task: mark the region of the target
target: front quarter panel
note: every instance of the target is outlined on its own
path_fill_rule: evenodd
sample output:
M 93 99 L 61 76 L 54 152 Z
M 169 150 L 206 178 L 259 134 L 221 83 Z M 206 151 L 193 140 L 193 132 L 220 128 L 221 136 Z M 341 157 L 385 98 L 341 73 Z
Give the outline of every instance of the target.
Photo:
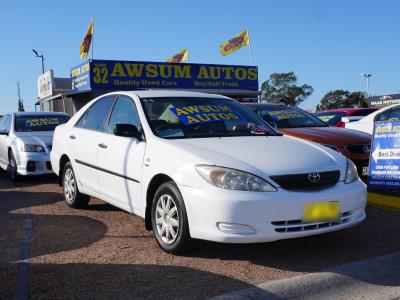
M 144 164 L 142 178 L 142 186 L 147 187 L 153 177 L 160 173 L 168 176 L 174 180 L 178 185 L 182 185 L 194 187 L 202 187 L 207 183 L 197 172 L 194 166 L 197 164 L 206 164 L 207 161 L 191 153 L 182 150 L 158 138 L 155 138 L 148 141 L 147 149 L 144 160 Z

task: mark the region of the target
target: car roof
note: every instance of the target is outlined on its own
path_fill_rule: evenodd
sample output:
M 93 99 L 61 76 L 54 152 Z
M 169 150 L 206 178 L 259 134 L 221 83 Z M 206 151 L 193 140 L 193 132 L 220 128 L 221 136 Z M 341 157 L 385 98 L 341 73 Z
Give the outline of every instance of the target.
M 282 109 L 289 108 L 296 108 L 298 107 L 282 105 L 278 104 L 264 103 L 246 102 L 239 102 L 242 104 L 249 107 L 257 107 L 265 109 L 284 108 Z
M 375 108 L 342 108 L 340 109 L 335 109 L 325 110 L 321 112 L 318 113 L 335 112 L 352 112 L 366 110 L 378 110 Z
M 124 91 L 114 92 L 106 94 L 106 95 L 121 94 L 129 96 L 137 96 L 140 98 L 163 97 L 195 97 L 208 98 L 213 97 L 211 98 L 231 99 L 229 98 L 221 95 L 215 94 L 195 92 L 188 91 L 156 90 L 141 90 L 139 91 Z
M 363 122 L 367 121 L 371 119 L 375 119 L 375 116 L 383 112 L 391 109 L 396 107 L 400 107 L 400 104 L 392 104 L 394 105 L 387 106 L 380 109 L 366 116 L 358 121 L 353 122 Z
M 69 116 L 65 113 L 61 112 L 18 112 L 13 114 L 18 117 L 21 116 L 36 116 L 34 115 L 43 116 L 48 116 L 61 115 L 65 116 L 63 115 Z

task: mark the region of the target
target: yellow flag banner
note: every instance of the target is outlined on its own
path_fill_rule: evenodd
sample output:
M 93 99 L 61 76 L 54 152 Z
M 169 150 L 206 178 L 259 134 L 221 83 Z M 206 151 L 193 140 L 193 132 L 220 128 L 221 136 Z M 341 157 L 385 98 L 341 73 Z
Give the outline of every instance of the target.
M 184 49 L 167 60 L 168 63 L 176 63 L 187 62 L 188 60 L 188 49 Z
M 93 33 L 93 29 L 94 25 L 93 18 L 90 23 L 86 34 L 80 46 L 80 55 L 81 59 L 86 59 L 89 52 L 89 51 L 91 44 Z
M 224 56 L 228 55 L 245 46 L 249 45 L 249 35 L 247 29 L 221 45 L 220 46 L 220 51 L 223 56 Z

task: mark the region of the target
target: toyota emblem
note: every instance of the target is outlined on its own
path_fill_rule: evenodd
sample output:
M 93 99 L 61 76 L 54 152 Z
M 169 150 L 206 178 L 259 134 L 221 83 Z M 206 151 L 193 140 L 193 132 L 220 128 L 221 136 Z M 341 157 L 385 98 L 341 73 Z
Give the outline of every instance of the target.
M 320 174 L 316 172 L 308 174 L 308 178 L 310 182 L 315 183 L 319 182 L 320 180 Z

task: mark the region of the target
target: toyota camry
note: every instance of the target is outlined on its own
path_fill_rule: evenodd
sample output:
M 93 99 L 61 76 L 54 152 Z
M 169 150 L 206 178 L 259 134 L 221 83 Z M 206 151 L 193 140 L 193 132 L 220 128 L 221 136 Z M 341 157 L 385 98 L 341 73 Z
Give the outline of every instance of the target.
M 126 211 L 142 217 L 148 230 L 153 230 L 156 241 L 164 251 L 174 253 L 183 252 L 189 246 L 192 239 L 200 239 L 230 243 L 255 243 L 320 234 L 353 226 L 365 220 L 366 186 L 359 178 L 354 164 L 338 152 L 322 146 L 292 137 L 281 135 L 255 114 L 232 99 L 223 96 L 190 92 L 166 91 L 134 91 L 109 93 L 93 100 L 84 107 L 67 123 L 56 128 L 51 159 L 54 172 L 59 175 L 66 202 L 72 209 L 87 206 L 92 195 Z

